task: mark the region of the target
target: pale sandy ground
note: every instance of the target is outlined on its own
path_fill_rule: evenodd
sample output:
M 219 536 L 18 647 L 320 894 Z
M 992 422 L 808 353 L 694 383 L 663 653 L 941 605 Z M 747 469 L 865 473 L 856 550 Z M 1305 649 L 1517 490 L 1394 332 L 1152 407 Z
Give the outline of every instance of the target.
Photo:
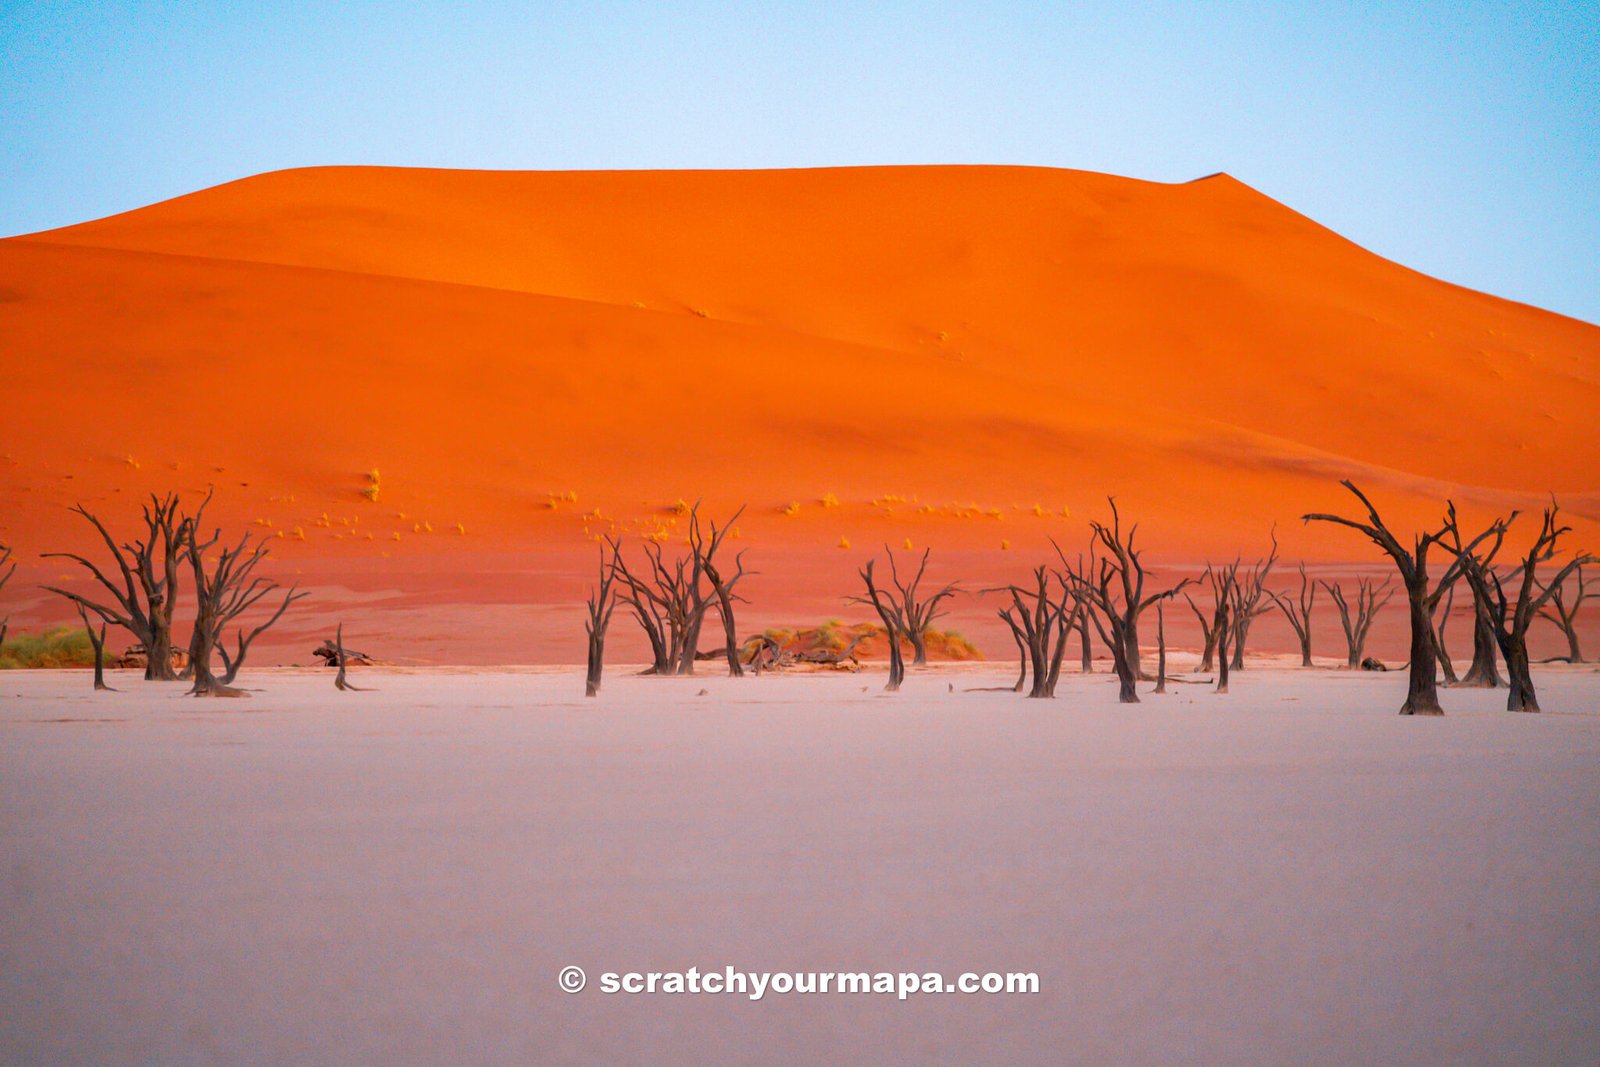
M 611 673 L 602 699 L 585 703 L 575 671 L 363 673 L 378 692 L 337 695 L 325 673 L 257 672 L 254 700 L 203 704 L 121 674 L 123 693 L 91 695 L 83 673 L 13 672 L 0 676 L 0 1061 L 9 1062 L 818 1062 L 1593 1063 L 1600 1054 L 1600 673 L 1542 670 L 1544 715 L 1508 715 L 1497 692 L 1446 692 L 1447 718 L 1397 718 L 1404 677 L 1259 669 L 1238 676 L 1230 698 L 1195 688 L 1121 708 L 1108 677 L 1067 677 L 1054 703 L 960 689 L 1011 680 L 1001 667 L 917 674 L 897 697 L 880 694 L 881 675 L 654 681 Z M 766 996 L 605 996 L 596 987 L 601 971 L 739 969 L 1038 971 L 1036 996 Z M 572 963 L 591 975 L 584 993 L 560 993 L 555 974 Z

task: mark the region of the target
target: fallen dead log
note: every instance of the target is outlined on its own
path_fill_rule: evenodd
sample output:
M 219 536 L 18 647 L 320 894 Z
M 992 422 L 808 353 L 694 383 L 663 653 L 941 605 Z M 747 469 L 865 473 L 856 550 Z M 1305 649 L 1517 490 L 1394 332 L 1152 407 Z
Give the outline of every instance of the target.
M 148 663 L 148 654 L 144 645 L 136 643 L 129 646 L 111 665 L 119 669 L 145 669 Z M 174 647 L 171 651 L 170 660 L 174 672 L 181 672 L 187 668 L 189 657 L 187 649 Z
M 313 650 L 313 655 L 323 661 L 322 665 L 331 668 L 354 665 L 363 666 L 376 665 L 378 661 L 368 654 L 349 648 L 342 648 L 342 659 L 340 653 L 340 644 L 334 639 L 325 639 L 322 644 Z

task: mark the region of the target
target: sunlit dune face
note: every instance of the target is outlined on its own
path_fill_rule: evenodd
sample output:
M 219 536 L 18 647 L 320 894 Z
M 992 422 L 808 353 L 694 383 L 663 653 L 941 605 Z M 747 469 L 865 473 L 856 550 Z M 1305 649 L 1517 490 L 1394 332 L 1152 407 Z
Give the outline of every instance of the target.
M 1079 172 L 1008 168 L 904 168 L 753 172 L 488 173 L 348 168 L 272 173 L 83 226 L 0 242 L 0 331 L 4 331 L 6 432 L 0 451 L 0 535 L 25 554 L 86 544 L 72 501 L 125 517 L 148 490 L 217 491 L 216 516 L 271 538 L 285 568 L 372 575 L 375 588 L 438 588 L 440 604 L 498 599 L 486 558 L 535 559 L 526 602 L 562 605 L 582 587 L 598 537 L 680 543 L 683 501 L 723 514 L 747 503 L 739 528 L 771 603 L 803 602 L 823 580 L 847 586 L 862 555 L 883 544 L 926 546 L 998 575 L 1027 565 L 1056 541 L 1075 548 L 1109 492 L 1141 523 L 1150 552 L 1176 566 L 1260 548 L 1275 521 L 1288 559 L 1369 560 L 1372 550 L 1346 531 L 1299 526 L 1303 511 L 1343 508 L 1338 477 L 1360 480 L 1403 526 L 1432 519 L 1451 495 L 1472 515 L 1536 503 L 1553 489 L 1590 543 L 1600 514 L 1600 328 L 1435 281 L 1374 256 L 1226 176 L 1173 187 Z

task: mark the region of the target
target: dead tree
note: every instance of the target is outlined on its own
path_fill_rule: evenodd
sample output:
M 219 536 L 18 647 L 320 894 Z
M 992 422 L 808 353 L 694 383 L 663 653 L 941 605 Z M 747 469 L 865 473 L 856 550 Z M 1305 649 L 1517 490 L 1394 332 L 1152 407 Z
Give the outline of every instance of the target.
M 1218 637 L 1214 615 L 1209 619 L 1189 595 L 1185 593 L 1185 599 L 1194 614 L 1201 629 L 1203 640 L 1203 650 L 1201 662 L 1197 668 L 1198 672 L 1205 673 L 1214 669 L 1214 660 Z M 1210 564 L 1202 575 L 1202 580 L 1209 579 L 1212 575 Z
M 1234 602 L 1231 610 L 1233 631 L 1232 636 L 1232 670 L 1244 670 L 1244 653 L 1249 631 L 1255 619 L 1271 610 L 1273 601 L 1262 603 L 1266 580 L 1277 560 L 1278 544 L 1274 528 L 1271 534 L 1272 547 L 1269 556 L 1253 565 L 1242 578 L 1236 574 L 1233 589 Z
M 1168 589 L 1145 595 L 1146 575 L 1139 550 L 1134 545 L 1138 527 L 1135 523 L 1124 536 L 1114 498 L 1108 498 L 1112 514 L 1112 525 L 1091 522 L 1091 529 L 1098 548 L 1105 551 L 1094 574 L 1084 574 L 1070 566 L 1057 545 L 1056 551 L 1066 572 L 1066 581 L 1075 597 L 1086 602 L 1090 609 L 1089 616 L 1104 642 L 1111 648 L 1120 686 L 1119 699 L 1122 703 L 1139 702 L 1135 683 L 1145 677 L 1140 670 L 1137 624 L 1140 613 L 1151 605 L 1174 596 L 1193 580 L 1187 579 Z
M 716 600 L 717 611 L 724 626 L 725 650 L 730 676 L 741 677 L 743 673 L 740 659 L 733 604 L 738 598 L 733 592 L 740 579 L 746 574 L 743 565 L 743 551 L 735 555 L 735 572 L 725 579 L 715 560 L 715 553 L 723 537 L 745 509 L 742 505 L 719 531 L 715 523 L 709 523 L 710 534 L 708 539 L 701 531 L 697 508 L 691 510 L 689 537 L 691 548 L 710 584 Z
M 1080 674 L 1091 674 L 1093 670 L 1089 616 L 1089 605 L 1078 600 L 1069 629 L 1074 629 L 1079 633 L 1081 645 L 1080 656 Z
M 1466 578 L 1490 605 L 1490 615 L 1498 645 L 1506 665 L 1509 682 L 1508 711 L 1537 713 L 1540 709 L 1532 679 L 1526 640 L 1528 630 L 1537 614 L 1552 597 L 1552 590 L 1581 567 L 1596 561 L 1596 557 L 1582 553 L 1567 562 L 1541 592 L 1536 569 L 1556 557 L 1559 538 L 1570 531 L 1570 527 L 1559 524 L 1559 507 L 1553 502 L 1544 510 L 1540 530 L 1534 542 L 1512 573 L 1521 572 L 1521 581 L 1513 601 L 1509 598 L 1502 578 L 1488 563 L 1494 548 L 1485 551 L 1477 548 L 1478 542 L 1461 549 L 1458 557 L 1464 565 Z M 1514 512 L 1508 519 L 1498 521 L 1490 530 L 1497 531 L 1493 548 L 1517 516 Z
M 585 697 L 593 698 L 599 693 L 602 675 L 606 634 L 618 599 L 613 586 L 617 573 L 615 558 L 608 563 L 603 548 L 601 552 L 598 585 L 591 588 L 587 604 L 586 630 L 588 650 Z
M 999 613 L 1012 629 L 1025 657 L 1025 665 L 1016 688 L 1020 693 L 1026 675 L 1031 672 L 1033 681 L 1028 693 L 1030 699 L 1053 698 L 1058 684 L 1071 617 L 1079 605 L 1067 580 L 1043 564 L 1034 568 L 1032 586 L 1009 585 L 997 591 L 1007 593 L 1012 603 Z M 1052 587 L 1051 577 L 1057 579 Z
M 618 598 L 627 603 L 651 644 L 653 665 L 644 673 L 660 675 L 691 674 L 698 654 L 698 639 L 706 614 L 715 606 L 724 626 L 725 652 L 730 675 L 743 676 L 733 604 L 741 599 L 733 592 L 744 574 L 742 552 L 735 557 L 734 573 L 725 576 L 715 556 L 732 526 L 745 509 L 741 506 L 720 528 L 714 521 L 701 526 L 698 501 L 689 511 L 689 554 L 668 561 L 660 544 L 646 540 L 643 546 L 651 569 L 648 576 L 636 574 L 627 565 L 618 539 L 607 537 L 620 586 Z
M 1218 678 L 1215 693 L 1226 695 L 1229 691 L 1229 675 L 1230 667 L 1229 644 L 1233 631 L 1230 615 L 1235 599 L 1235 592 L 1239 564 L 1237 560 L 1226 567 L 1212 569 L 1212 583 L 1215 600 L 1214 628 L 1217 635 L 1217 654 Z
M 684 561 L 680 560 L 670 567 L 664 562 L 660 548 L 652 542 L 645 541 L 645 551 L 651 567 L 650 580 L 636 576 L 628 567 L 617 539 L 608 537 L 616 577 L 621 581 L 620 598 L 627 602 L 649 641 L 652 651 L 652 665 L 645 674 L 668 675 L 675 673 L 682 648 L 682 634 L 688 608 L 682 591 Z
M 1491 605 L 1479 594 L 1478 590 L 1469 583 L 1473 598 L 1473 660 L 1467 672 L 1457 683 L 1461 687 L 1496 688 L 1504 684 L 1499 675 L 1497 664 L 1497 642 L 1491 617 Z
M 1360 668 L 1369 631 L 1377 613 L 1394 594 L 1389 578 L 1380 585 L 1375 585 L 1371 579 L 1362 577 L 1357 579 L 1357 594 L 1354 613 L 1344 594 L 1340 583 L 1323 581 L 1322 585 L 1329 593 L 1335 604 L 1347 642 L 1348 653 L 1347 666 L 1352 670 Z
M 342 642 L 342 622 L 336 627 L 336 635 L 332 643 L 333 649 L 333 661 L 337 663 L 338 669 L 334 682 L 336 689 L 340 691 L 368 691 L 363 687 L 359 687 L 347 681 L 346 668 L 348 663 L 354 658 L 359 662 L 371 662 L 357 653 L 351 652 L 347 653 Z
M 1158 614 L 1158 660 L 1157 683 L 1153 691 L 1156 694 L 1166 694 L 1166 646 L 1164 634 L 1164 604 L 1158 601 L 1156 607 Z
M 998 617 L 1008 625 L 1018 649 L 1019 657 L 1019 677 L 1013 688 L 1013 692 L 1022 692 L 1026 683 L 1028 667 L 1029 649 L 1022 629 L 1008 607 L 997 611 Z
M 0 544 L 0 591 L 4 588 L 16 571 L 16 564 L 11 562 L 12 550 L 4 544 Z M 5 640 L 7 633 L 9 618 L 2 618 L 0 622 L 0 650 L 3 650 Z
M 116 691 L 106 684 L 104 677 L 104 652 L 107 624 L 101 620 L 98 636 L 86 610 L 82 604 L 76 604 L 76 608 L 85 628 L 94 653 L 94 677 L 93 688 L 97 691 Z
M 51 585 L 44 588 L 81 606 L 105 622 L 128 630 L 147 652 L 145 680 L 176 681 L 178 676 L 172 665 L 172 623 L 186 547 L 179 532 L 183 522 L 176 493 L 160 498 L 152 495 L 150 503 L 143 506 L 144 538 L 118 545 L 102 522 L 80 503 L 72 508 L 93 526 L 115 562 L 120 581 L 113 579 L 83 555 L 61 552 L 44 554 L 44 558 L 66 558 L 80 564 L 111 597 L 102 603 Z
M 1585 662 L 1580 646 L 1577 628 L 1577 622 L 1581 605 L 1587 595 L 1584 565 L 1580 564 L 1568 577 L 1576 578 L 1576 588 L 1570 602 L 1566 597 L 1564 579 L 1541 587 L 1541 592 L 1549 592 L 1549 603 L 1538 612 L 1539 616 L 1557 625 L 1563 633 L 1569 645 L 1568 662 L 1576 664 Z
M 1435 645 L 1437 661 L 1446 686 L 1454 686 L 1459 681 L 1445 643 L 1447 625 L 1453 605 L 1454 589 L 1453 585 L 1449 587 L 1443 587 L 1444 595 L 1442 610 L 1437 610 L 1440 603 L 1437 599 L 1432 602 L 1440 619 L 1435 629 Z
M 686 617 L 683 624 L 683 643 L 677 663 L 677 674 L 692 675 L 702 626 L 706 613 L 716 604 L 724 615 L 730 673 L 743 674 L 738 664 L 737 648 L 731 604 L 731 591 L 743 574 L 742 553 L 736 559 L 737 573 L 725 582 L 711 578 L 716 571 L 715 556 L 729 530 L 745 508 L 741 506 L 720 529 L 714 522 L 708 524 L 709 535 L 702 531 L 697 504 L 689 512 L 689 546 L 692 552 L 685 568 L 679 567 L 679 576 L 688 570 L 681 586 Z M 704 587 L 707 581 L 712 583 L 709 590 Z
M 836 650 L 822 648 L 799 651 L 792 654 L 792 659 L 797 662 L 815 665 L 839 667 L 843 669 L 854 669 L 860 663 L 856 658 L 856 651 L 859 645 L 874 635 L 869 629 L 856 634 L 844 648 Z
M 1432 607 L 1437 609 L 1436 648 L 1438 662 L 1446 687 L 1495 688 L 1502 684 L 1497 667 L 1497 645 L 1490 617 L 1490 607 L 1469 582 L 1469 590 L 1472 600 L 1473 626 L 1473 658 L 1465 676 L 1458 677 L 1446 645 L 1446 631 L 1453 607 L 1455 580 L 1447 584 L 1442 581 L 1435 592 Z M 1443 591 L 1442 609 L 1438 598 Z
M 905 632 L 905 622 L 900 613 L 900 609 L 886 592 L 877 587 L 874 576 L 875 559 L 868 561 L 859 573 L 866 588 L 866 596 L 849 597 L 849 602 L 870 605 L 875 609 L 883 625 L 889 650 L 889 678 L 885 687 L 886 691 L 898 691 L 904 676 L 904 662 L 900 646 L 901 639 Z
M 1453 600 L 1454 585 L 1464 574 L 1464 561 L 1460 558 L 1461 542 L 1455 509 L 1452 502 L 1447 508 L 1448 530 L 1451 541 L 1450 548 L 1458 558 L 1440 582 L 1429 611 L 1435 607 L 1441 591 L 1445 591 L 1445 606 L 1437 633 L 1440 666 L 1446 685 L 1470 688 L 1495 688 L 1502 684 L 1497 667 L 1497 641 L 1491 615 L 1492 607 L 1487 597 L 1487 586 L 1469 581 L 1468 586 L 1472 600 L 1473 622 L 1473 659 L 1465 677 L 1457 677 L 1450 657 L 1444 648 L 1445 630 Z M 1516 516 L 1514 511 L 1509 521 L 1492 523 L 1474 543 L 1474 558 L 1492 571 L 1494 559 L 1503 544 L 1505 530 Z
M 925 549 L 917 570 L 907 583 L 899 577 L 893 550 L 886 543 L 885 548 L 888 557 L 892 582 L 896 590 L 901 616 L 906 628 L 905 633 L 913 652 L 912 667 L 927 666 L 926 636 L 933 620 L 942 614 L 939 605 L 958 591 L 958 583 L 953 582 L 945 585 L 927 599 L 920 599 L 919 590 L 932 550 Z
M 290 605 L 308 594 L 289 588 L 276 612 L 247 635 L 240 633 L 236 655 L 230 658 L 222 644 L 224 630 L 260 601 L 282 588 L 275 580 L 255 575 L 256 568 L 270 554 L 265 540 L 253 542 L 250 533 L 244 534 L 233 548 L 218 548 L 214 565 L 208 571 L 206 555 L 221 542 L 220 528 L 202 541 L 199 532 L 209 495 L 193 519 L 184 519 L 179 530 L 185 545 L 184 554 L 191 564 L 196 592 L 197 611 L 191 647 L 192 696 L 235 697 L 248 695 L 232 686 L 252 641 L 280 619 Z M 220 650 L 225 672 L 220 678 L 213 672 L 212 652 Z
M 1302 656 L 1302 667 L 1313 667 L 1311 618 L 1316 595 L 1316 583 L 1308 578 L 1303 561 L 1298 566 L 1300 588 L 1297 600 L 1290 600 L 1269 589 L 1268 594 L 1277 605 L 1281 613 L 1296 633 Z
M 242 626 L 235 631 L 236 650 L 231 656 L 219 633 L 216 645 L 216 651 L 222 662 L 223 670 L 221 680 L 224 685 L 230 685 L 235 681 L 250 647 L 256 638 L 279 621 L 291 604 L 310 595 L 309 592 L 291 588 L 274 612 L 258 625 L 246 632 Z M 245 604 L 227 618 L 229 622 L 251 605 Z M 264 591 L 263 596 L 280 586 L 271 582 Z
M 1463 565 L 1453 506 L 1439 530 L 1416 535 L 1412 550 L 1407 550 L 1387 527 L 1368 498 L 1348 478 L 1340 483 L 1355 496 L 1366 510 L 1368 521 L 1363 522 L 1325 513 L 1311 513 L 1303 516 L 1303 522 L 1322 521 L 1352 528 L 1364 534 L 1389 556 L 1395 564 L 1408 598 L 1411 628 L 1408 693 L 1400 711 L 1402 715 L 1443 715 L 1437 696 L 1436 641 L 1432 623 L 1433 612 L 1442 591 L 1452 583 Z M 1429 549 L 1437 543 L 1449 549 L 1446 539 L 1454 535 L 1457 543 L 1456 559 L 1441 578 L 1438 589 L 1431 588 L 1427 562 Z M 1468 554 L 1493 533 L 1492 527 L 1468 546 Z
M 1220 567 L 1208 562 L 1196 584 L 1209 584 L 1213 599 L 1212 611 L 1209 619 L 1190 595 L 1185 593 L 1185 599 L 1200 625 L 1204 642 L 1201 661 L 1196 669 L 1196 673 L 1206 673 L 1216 668 L 1217 649 L 1230 647 L 1227 639 L 1231 632 L 1223 632 L 1224 624 L 1231 625 L 1231 601 L 1234 596 L 1233 588 L 1240 563 L 1237 558 L 1233 563 Z

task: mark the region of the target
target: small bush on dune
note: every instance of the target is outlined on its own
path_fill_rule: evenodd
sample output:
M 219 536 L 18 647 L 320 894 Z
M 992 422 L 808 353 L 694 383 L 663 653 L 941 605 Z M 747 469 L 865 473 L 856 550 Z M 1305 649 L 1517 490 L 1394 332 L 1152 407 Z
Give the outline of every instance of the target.
M 955 630 L 942 631 L 930 628 L 925 635 L 928 652 L 932 655 L 958 661 L 985 659 L 973 643 Z
M 815 644 L 819 647 L 832 651 L 836 651 L 843 648 L 847 642 L 847 638 L 843 634 L 841 621 L 837 619 L 825 621 L 815 632 Z
M 71 626 L 57 626 L 37 634 L 24 631 L 9 636 L 0 652 L 0 669 L 38 669 L 84 667 L 92 666 L 94 662 L 93 650 L 86 630 Z
M 831 619 L 814 628 L 792 627 L 767 629 L 763 635 L 786 651 L 797 652 L 816 650 L 839 652 L 862 634 L 867 638 L 857 646 L 857 655 L 868 660 L 885 654 L 882 627 L 875 623 L 863 622 L 847 624 L 838 619 Z M 937 660 L 956 661 L 983 660 L 984 656 L 972 643 L 956 631 L 942 631 L 930 628 L 926 634 L 926 643 L 930 656 Z M 902 646 L 908 656 L 911 651 L 909 642 L 902 640 Z M 755 639 L 747 639 L 746 648 L 752 647 Z

